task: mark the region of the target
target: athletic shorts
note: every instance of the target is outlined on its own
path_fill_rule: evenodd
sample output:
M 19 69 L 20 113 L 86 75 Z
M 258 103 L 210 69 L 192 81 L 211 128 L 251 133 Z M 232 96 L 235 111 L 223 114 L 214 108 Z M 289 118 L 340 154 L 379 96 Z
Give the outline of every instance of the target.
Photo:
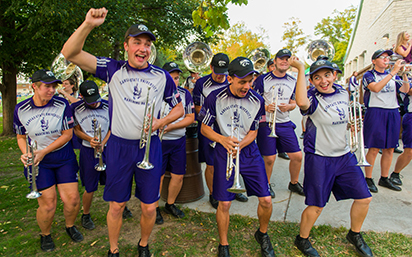
M 201 127 L 199 124 L 198 129 L 199 151 L 198 150 L 199 163 L 206 162 L 207 165 L 213 166 L 214 162 L 214 148 L 210 146 L 213 142 L 202 134 L 201 135 L 200 128 Z
M 162 161 L 161 144 L 157 135 L 151 137 L 149 157 L 149 162 L 155 167 L 148 170 L 138 168 L 136 164 L 144 159 L 145 150 L 147 145 L 140 150 L 139 144 L 140 140 L 130 140 L 121 138 L 111 134 L 106 147 L 106 183 L 103 198 L 106 201 L 114 201 L 119 203 L 126 202 L 130 199 L 133 181 L 133 175 L 136 185 L 135 196 L 142 202 L 146 204 L 150 204 L 159 200 L 160 196 L 159 191 L 162 166 Z
M 248 197 L 254 195 L 258 197 L 265 197 L 270 195 L 267 177 L 263 160 L 260 154 L 257 146 L 255 142 L 253 142 L 241 150 L 240 157 L 239 171 L 243 179 Z M 235 194 L 227 191 L 228 188 L 232 187 L 234 181 L 235 167 L 232 171 L 232 174 L 228 181 L 226 178 L 227 154 L 227 150 L 219 144 L 216 144 L 214 159 L 215 158 L 213 182 L 213 196 L 216 200 L 223 201 L 231 201 L 235 199 Z
M 378 149 L 396 148 L 398 145 L 400 131 L 401 119 L 398 109 L 371 108 L 368 108 L 365 113 L 364 126 L 363 130 L 365 147 L 368 148 L 380 148 Z
M 324 207 L 329 199 L 331 193 L 332 191 L 337 201 L 348 199 L 362 199 L 371 197 L 365 178 L 362 171 L 359 166 L 356 166 L 357 162 L 356 156 L 350 152 L 340 157 L 326 157 L 310 153 L 305 153 L 304 172 L 304 182 L 303 186 L 306 198 L 304 203 L 309 206 L 313 206 Z
M 50 153 L 46 155 L 40 163 L 38 167 L 39 174 L 36 178 L 36 183 L 38 191 L 41 191 L 45 189 L 49 188 L 54 185 L 61 184 L 78 182 L 77 172 L 79 168 L 74 151 L 73 150 L 72 145 L 69 141 L 63 148 L 56 151 Z M 24 173 L 27 179 L 27 168 L 25 168 Z M 31 172 L 33 167 L 29 166 L 29 171 Z
M 162 175 L 164 175 L 166 170 L 173 174 L 182 175 L 186 174 L 186 137 L 184 136 L 179 139 L 173 140 L 162 140 L 161 144 L 162 144 L 163 165 L 162 166 Z
M 84 146 L 82 145 L 80 149 L 79 163 L 80 169 L 80 176 L 82 184 L 85 188 L 88 193 L 95 192 L 98 188 L 98 184 L 105 185 L 106 179 L 106 171 L 97 171 L 94 166 L 99 163 L 99 159 L 94 158 L 94 149 L 89 147 Z M 105 164 L 105 155 L 106 151 L 104 150 L 102 158 Z
M 265 156 L 269 156 L 277 154 L 277 152 L 283 153 L 284 152 L 288 153 L 292 153 L 301 151 L 295 131 L 296 126 L 293 122 L 289 121 L 284 123 L 276 123 L 275 132 L 278 137 L 277 138 L 267 136 L 271 133 L 271 128 L 266 121 L 259 124 L 259 126 L 257 138 L 257 142 L 261 155 Z
M 412 113 L 407 113 L 403 116 L 402 123 L 403 130 L 402 133 L 402 137 L 403 147 L 406 148 L 412 148 Z

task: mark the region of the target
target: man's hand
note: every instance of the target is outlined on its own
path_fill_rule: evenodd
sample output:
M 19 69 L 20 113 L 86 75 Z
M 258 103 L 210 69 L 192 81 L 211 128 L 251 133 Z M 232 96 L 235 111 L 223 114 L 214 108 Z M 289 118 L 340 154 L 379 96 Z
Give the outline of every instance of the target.
M 302 69 L 304 69 L 304 65 L 300 60 L 299 62 L 299 58 L 295 56 L 291 56 L 288 60 L 290 66 L 291 66 L 299 70 Z
M 236 153 L 237 147 L 239 146 L 239 142 L 236 138 L 232 137 L 223 137 L 223 139 L 219 143 L 229 152 L 227 153 L 232 153 L 234 156 Z
M 99 26 L 104 23 L 108 11 L 105 7 L 97 9 L 91 8 L 86 15 L 85 22 L 95 27 Z

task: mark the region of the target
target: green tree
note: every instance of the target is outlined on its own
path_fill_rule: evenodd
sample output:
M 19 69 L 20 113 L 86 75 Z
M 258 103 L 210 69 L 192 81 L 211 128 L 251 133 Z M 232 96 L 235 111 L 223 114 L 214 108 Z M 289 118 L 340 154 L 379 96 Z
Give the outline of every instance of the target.
M 333 60 L 343 71 L 343 61 L 350 38 L 352 31 L 352 25 L 356 17 L 356 13 L 357 9 L 352 4 L 351 6 L 340 12 L 338 10 L 334 10 L 331 16 L 322 19 L 315 27 L 314 34 L 332 43 L 335 49 L 335 55 Z
M 282 36 L 282 40 L 285 44 L 285 48 L 289 49 L 292 53 L 296 53 L 299 47 L 305 45 L 306 41 L 307 43 L 308 36 L 304 34 L 304 33 L 300 27 L 299 29 L 299 25 L 301 22 L 298 18 L 292 17 L 290 17 L 288 22 L 284 23 L 284 25 L 282 26 L 285 30 Z

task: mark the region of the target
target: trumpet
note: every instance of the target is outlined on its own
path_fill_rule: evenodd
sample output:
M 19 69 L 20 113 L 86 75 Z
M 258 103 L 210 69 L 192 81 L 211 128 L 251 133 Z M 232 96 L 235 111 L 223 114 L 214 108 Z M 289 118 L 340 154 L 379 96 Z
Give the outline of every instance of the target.
M 25 196 L 27 197 L 25 198 L 31 199 L 35 199 L 41 196 L 43 194 L 39 192 L 37 188 L 36 179 L 39 173 L 39 170 L 38 165 L 34 165 L 33 160 L 34 162 L 34 152 L 37 151 L 37 141 L 33 141 L 31 145 L 29 143 L 28 134 L 26 131 L 26 153 L 31 156 L 29 156 L 27 162 L 27 179 L 28 181 L 31 185 L 31 192 Z M 31 173 L 30 171 L 31 168 Z
M 278 138 L 276 137 L 278 137 L 275 132 L 276 123 L 277 105 L 278 98 L 278 94 L 276 94 L 272 103 L 275 105 L 275 109 L 271 116 L 271 118 L 268 123 L 271 128 L 271 131 L 269 135 L 267 136 L 272 137 Z M 273 86 L 272 88 L 275 95 L 275 87 Z
M 141 149 L 146 146 L 145 150 L 144 159 L 136 164 L 138 168 L 144 169 L 147 170 L 151 169 L 155 166 L 154 165 L 150 163 L 149 159 L 150 147 L 151 138 L 154 112 L 155 107 L 156 97 L 155 96 L 152 102 L 149 107 L 149 97 L 151 86 L 148 86 L 147 95 L 145 106 L 143 125 L 141 134 L 140 143 L 140 149 Z M 145 130 L 147 128 L 148 128 L 148 132 L 146 135 Z
M 106 169 L 106 165 L 107 164 L 103 163 L 102 156 L 102 148 L 100 147 L 94 149 L 94 157 L 99 159 L 99 163 L 95 165 L 95 167 L 94 168 L 98 171 L 103 171 Z M 91 121 L 93 122 L 94 134 L 94 138 L 97 138 L 97 140 L 100 144 L 102 142 L 101 133 L 101 124 L 98 124 L 97 120 L 95 118 Z
M 349 93 L 351 93 L 353 97 L 353 101 L 349 106 L 349 123 L 348 123 L 350 131 L 349 143 L 351 152 L 353 153 L 360 149 L 360 158 L 357 165 L 362 167 L 371 166 L 367 161 L 365 155 L 364 143 L 363 130 L 362 111 L 362 107 L 359 101 L 359 93 L 360 87 L 353 84 L 353 90 Z M 357 117 L 357 112 L 359 113 L 359 117 Z M 358 138 L 358 133 L 360 134 Z M 353 130 L 352 128 L 353 125 Z
M 167 103 L 164 103 L 164 104 L 161 114 L 160 118 L 164 118 L 165 116 L 165 112 L 167 107 Z M 159 138 L 161 142 L 164 134 L 164 131 L 165 127 L 164 127 L 160 129 L 159 130 Z
M 232 174 L 233 168 L 235 168 L 234 178 L 234 182 L 231 188 L 228 188 L 227 191 L 233 193 L 242 193 L 246 191 L 241 185 L 240 182 L 240 167 L 239 162 L 240 158 L 239 156 L 240 150 L 238 145 L 236 148 L 236 156 L 235 158 L 236 160 L 234 165 L 233 160 L 233 153 L 227 153 L 227 164 L 226 179 L 229 180 Z M 238 123 L 236 127 L 236 112 L 233 118 L 232 116 L 231 135 L 232 138 L 235 134 L 235 129 L 236 131 L 236 135 L 237 139 L 239 139 L 240 129 L 240 115 L 238 119 L 237 118 Z

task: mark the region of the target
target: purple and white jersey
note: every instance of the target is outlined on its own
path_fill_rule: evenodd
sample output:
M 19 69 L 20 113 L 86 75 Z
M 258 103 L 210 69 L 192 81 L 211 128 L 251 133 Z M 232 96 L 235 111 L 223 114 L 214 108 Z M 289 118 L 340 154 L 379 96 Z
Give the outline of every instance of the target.
M 339 85 L 335 84 L 333 86 L 335 92 L 328 94 L 320 93 L 315 87 L 308 90 L 308 96 L 310 103 L 309 109 L 305 111 L 300 110 L 303 115 L 308 115 L 308 119 L 306 123 L 306 132 L 304 138 L 304 152 L 330 157 L 336 157 L 344 155 L 350 151 L 347 141 L 346 135 L 348 119 L 348 108 L 349 96 L 347 91 Z
M 203 77 L 197 80 L 193 91 L 193 100 L 195 105 L 198 106 L 203 106 L 205 100 L 211 92 L 215 90 L 226 86 L 229 84 L 226 77 L 226 79 L 223 83 L 219 83 L 215 82 L 212 78 L 212 74 Z
M 100 105 L 96 108 L 92 108 L 83 101 L 85 100 L 81 100 L 72 104 L 71 107 L 73 111 L 74 122 L 74 126 L 79 125 L 82 129 L 84 133 L 91 137 L 94 137 L 93 119 L 97 119 L 97 124 L 101 124 L 101 139 L 105 138 L 109 130 L 110 121 L 109 118 L 109 110 L 108 101 L 104 100 L 101 100 Z M 82 144 L 83 146 L 91 148 L 90 142 L 86 140 L 82 140 Z
M 252 89 L 250 89 L 245 97 L 241 98 L 234 96 L 231 92 L 229 86 L 225 87 L 214 91 L 207 97 L 199 115 L 203 123 L 209 126 L 213 125 L 215 131 L 223 136 L 227 137 L 232 135 L 232 124 L 237 127 L 240 127 L 238 140 L 241 141 L 248 134 L 250 130 L 257 130 L 259 126 L 259 121 L 262 115 L 264 115 L 264 101 L 262 97 Z M 237 132 L 235 132 L 234 137 L 237 137 Z
M 351 76 L 349 80 L 348 88 L 349 92 L 353 92 L 356 91 L 359 86 L 359 85 L 357 81 L 356 76 Z
M 179 87 L 177 89 L 182 100 L 182 102 L 184 109 L 184 115 L 176 120 L 176 121 L 172 122 L 172 124 L 177 123 L 184 119 L 187 114 L 191 114 L 194 113 L 194 107 L 192 98 L 190 93 L 187 89 Z M 175 140 L 185 136 L 186 128 L 182 128 L 180 129 L 173 130 L 169 132 L 168 132 L 163 135 L 163 140 Z M 163 102 L 162 105 L 162 111 L 164 107 L 165 109 L 164 116 L 168 115 L 172 108 L 165 102 Z
M 403 101 L 404 107 L 404 111 L 407 113 L 412 113 L 412 96 L 407 93 L 400 92 L 400 95 Z M 410 86 L 409 90 L 410 88 L 411 90 L 412 86 L 410 83 Z
M 145 105 L 149 87 L 151 88 L 149 92 L 149 107 L 155 99 L 154 117 L 158 117 L 163 100 L 173 107 L 177 105 L 181 100 L 173 80 L 167 72 L 157 67 L 150 64 L 144 69 L 137 69 L 132 67 L 125 61 L 118 61 L 110 58 L 102 57 L 98 57 L 95 76 L 107 82 L 109 89 L 109 112 L 111 133 L 123 139 L 136 140 L 140 139 L 144 118 Z M 152 135 L 157 133 L 155 130 Z
M 402 83 L 393 81 L 392 78 L 379 92 L 375 93 L 368 89 L 368 85 L 373 82 L 378 82 L 385 78 L 389 73 L 386 69 L 385 72 L 381 73 L 373 69 L 374 70 L 368 71 L 363 75 L 362 84 L 364 88 L 364 103 L 366 107 L 375 107 L 387 109 L 395 109 L 399 107 L 397 99 L 397 91 L 402 85 Z M 393 77 L 398 80 L 402 80 L 397 76 Z
M 41 150 L 47 147 L 62 135 L 62 131 L 72 128 L 74 124 L 70 106 L 67 100 L 57 96 L 53 96 L 51 100 L 44 106 L 39 107 L 35 105 L 31 97 L 25 100 L 16 105 L 14 113 L 14 129 L 16 134 L 24 135 L 27 131 L 31 140 L 36 140 L 38 145 L 38 150 Z M 55 150 L 56 151 L 64 147 L 68 143 Z
M 255 80 L 254 85 L 254 89 L 263 97 L 265 101 L 265 105 L 269 105 L 275 101 L 276 96 L 278 97 L 277 104 L 283 103 L 288 104 L 290 100 L 295 100 L 295 95 L 296 79 L 288 74 L 280 78 L 275 76 L 272 71 L 260 76 Z M 285 112 L 280 111 L 277 107 L 276 123 L 283 123 L 290 122 L 289 111 Z M 262 117 L 262 122 L 266 122 L 270 118 L 273 113 L 266 112 L 266 115 Z

